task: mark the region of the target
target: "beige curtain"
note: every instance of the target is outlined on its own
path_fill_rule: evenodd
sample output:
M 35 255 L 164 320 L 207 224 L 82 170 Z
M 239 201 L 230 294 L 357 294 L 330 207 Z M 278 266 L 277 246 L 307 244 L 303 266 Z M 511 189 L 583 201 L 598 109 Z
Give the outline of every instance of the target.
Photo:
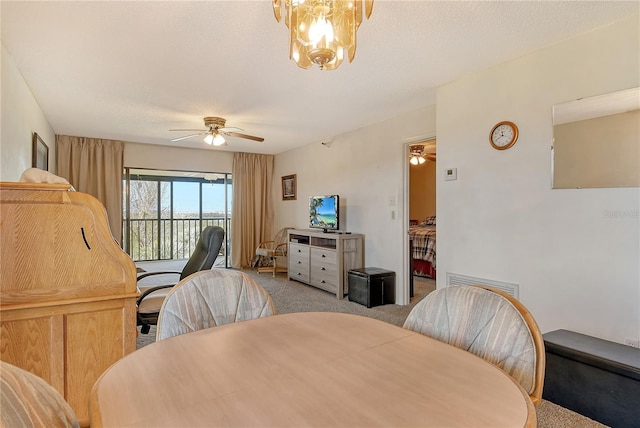
M 87 193 L 95 197 L 105 206 L 112 235 L 122 246 L 122 203 L 123 195 L 122 191 L 124 156 L 124 142 L 120 141 L 56 135 L 56 152 L 57 174 L 65 178 L 74 186 L 77 191 Z
M 256 248 L 261 241 L 273 240 L 272 233 L 273 211 L 271 194 L 274 157 L 270 155 L 264 155 L 245 153 L 234 153 L 232 172 L 233 188 L 233 194 L 231 228 L 232 232 L 231 244 L 232 248 L 231 265 L 235 268 L 249 267 L 251 259 L 254 257 Z

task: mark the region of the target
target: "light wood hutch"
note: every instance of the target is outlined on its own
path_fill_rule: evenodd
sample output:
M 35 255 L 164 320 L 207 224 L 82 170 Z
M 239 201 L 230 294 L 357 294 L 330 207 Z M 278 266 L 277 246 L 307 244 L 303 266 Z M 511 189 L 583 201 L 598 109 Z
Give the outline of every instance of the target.
M 40 376 L 61 393 L 74 410 L 82 426 L 89 426 L 89 397 L 93 384 L 108 367 L 136 348 L 136 268 L 129 256 L 121 250 L 111 235 L 104 206 L 95 198 L 87 194 L 70 191 L 70 185 L 0 182 L 0 359 Z
M 336 294 L 338 299 L 342 299 L 348 292 L 347 272 L 351 269 L 361 268 L 364 266 L 363 235 L 347 233 L 326 233 L 321 231 L 292 229 L 288 233 L 288 278 L 305 283 Z

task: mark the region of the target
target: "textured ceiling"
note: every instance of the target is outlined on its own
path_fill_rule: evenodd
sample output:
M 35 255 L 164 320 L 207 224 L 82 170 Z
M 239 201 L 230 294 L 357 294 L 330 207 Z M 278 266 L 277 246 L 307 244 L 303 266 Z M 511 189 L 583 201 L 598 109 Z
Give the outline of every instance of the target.
M 524 1 L 508 2 L 375 1 L 371 19 L 363 22 L 358 32 L 358 50 L 353 64 L 346 61 L 335 71 L 301 70 L 288 56 L 288 33 L 285 24 L 276 22 L 270 1 L 129 1 L 13 2 L 1 1 L 2 43 L 15 61 L 55 133 L 187 147 L 274 154 L 305 144 L 330 140 L 334 136 L 435 103 L 435 88 L 459 77 L 520 56 L 580 33 L 620 20 L 639 11 L 639 2 Z M 243 128 L 246 133 L 266 138 L 262 143 L 229 137 L 227 147 L 212 149 L 198 137 L 171 144 L 170 139 L 187 134 L 168 131 L 174 128 L 202 128 L 205 115 L 226 117 L 228 126 Z

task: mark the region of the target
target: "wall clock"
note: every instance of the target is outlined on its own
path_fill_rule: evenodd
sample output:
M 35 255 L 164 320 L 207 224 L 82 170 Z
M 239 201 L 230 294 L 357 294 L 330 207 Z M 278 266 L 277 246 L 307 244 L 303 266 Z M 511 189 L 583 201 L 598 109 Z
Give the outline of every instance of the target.
M 508 121 L 503 121 L 496 124 L 492 129 L 489 136 L 489 140 L 492 146 L 493 147 L 498 150 L 504 150 L 508 149 L 514 145 L 518 137 L 518 128 L 515 123 Z

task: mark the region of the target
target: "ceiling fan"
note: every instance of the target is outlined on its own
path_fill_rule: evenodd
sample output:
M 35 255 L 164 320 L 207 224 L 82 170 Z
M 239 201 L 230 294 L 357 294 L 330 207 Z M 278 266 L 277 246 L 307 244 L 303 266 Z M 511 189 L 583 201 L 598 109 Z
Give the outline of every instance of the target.
M 417 145 L 412 145 L 409 147 L 410 153 L 410 163 L 413 165 L 418 165 L 423 164 L 427 160 L 436 162 L 435 144 L 427 144 L 427 148 L 424 144 L 419 144 Z
M 225 127 L 226 119 L 218 117 L 204 117 L 204 125 L 209 129 L 171 129 L 168 131 L 181 131 L 185 132 L 190 131 L 196 131 L 199 133 L 184 136 L 173 139 L 170 141 L 174 142 L 198 136 L 205 135 L 204 141 L 208 144 L 216 146 L 222 146 L 227 144 L 222 134 L 229 136 L 248 139 L 260 142 L 264 141 L 264 138 L 249 135 L 238 132 L 239 131 L 243 131 L 243 129 L 232 127 Z

